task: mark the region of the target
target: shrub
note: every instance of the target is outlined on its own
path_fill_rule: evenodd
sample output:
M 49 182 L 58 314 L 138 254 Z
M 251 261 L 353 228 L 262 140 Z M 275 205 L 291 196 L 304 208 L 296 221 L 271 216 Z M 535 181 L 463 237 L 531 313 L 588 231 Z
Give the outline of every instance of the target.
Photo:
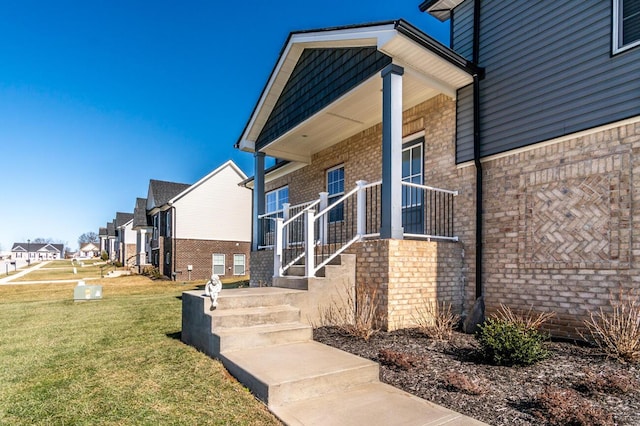
M 107 261 L 108 259 L 108 255 L 106 251 L 102 251 L 101 255 L 100 257 L 102 261 Z
M 122 262 L 118 261 L 114 261 L 113 264 L 116 268 L 119 268 L 123 266 Z
M 460 317 L 452 312 L 451 304 L 446 302 L 438 303 L 434 301 L 428 301 L 423 298 L 422 304 L 418 306 L 412 316 L 420 331 L 433 339 L 440 340 L 447 340 L 451 338 L 454 329 L 460 321 Z
M 464 393 L 470 395 L 479 395 L 483 393 L 484 389 L 481 385 L 479 380 L 472 380 L 466 375 L 456 371 L 449 371 L 443 375 L 442 381 L 445 388 L 451 391 Z
M 604 410 L 598 407 L 572 389 L 563 389 L 555 387 L 548 387 L 535 397 L 535 401 L 536 408 L 534 412 L 537 417 L 546 421 L 549 425 L 560 426 L 607 426 L 615 424 L 612 415 Z
M 415 356 L 391 350 L 381 349 L 378 355 L 378 359 L 381 364 L 395 367 L 404 370 L 408 370 L 412 367 L 416 365 L 418 360 Z
M 151 278 L 158 279 L 162 277 L 158 268 L 149 265 L 142 267 L 141 275 L 147 276 Z
M 345 300 L 334 301 L 331 305 L 320 312 L 320 324 L 315 326 L 334 326 L 344 333 L 368 341 L 370 337 L 378 331 L 378 322 L 384 318 L 378 315 L 379 302 L 378 291 L 376 287 L 370 288 L 365 284 L 357 284 L 353 292 L 348 289 L 345 292 L 347 295 Z
M 576 390 L 589 395 L 593 395 L 598 393 L 613 394 L 625 394 L 638 388 L 640 384 L 632 377 L 628 376 L 624 376 L 611 370 L 606 369 L 601 371 L 593 371 L 585 367 L 584 375 L 574 386 Z
M 590 318 L 584 322 L 590 336 L 582 336 L 593 342 L 602 350 L 609 355 L 623 361 L 636 362 L 640 361 L 640 303 L 637 296 L 633 290 L 625 291 L 621 289 L 616 297 L 610 295 L 609 302 L 612 309 L 608 312 L 601 307 L 597 313 L 590 313 Z
M 484 357 L 490 362 L 498 365 L 515 366 L 523 366 L 533 364 L 547 357 L 548 353 L 544 347 L 542 342 L 547 338 L 535 329 L 527 328 L 520 324 L 497 318 L 490 318 L 481 325 L 476 337 L 481 346 Z

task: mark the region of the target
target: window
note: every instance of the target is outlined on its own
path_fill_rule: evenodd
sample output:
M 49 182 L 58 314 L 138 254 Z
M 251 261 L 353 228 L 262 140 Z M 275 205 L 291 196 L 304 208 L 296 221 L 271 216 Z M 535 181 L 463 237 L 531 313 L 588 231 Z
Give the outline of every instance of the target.
M 166 265 L 170 265 L 170 259 L 171 255 L 170 252 L 167 251 L 165 257 L 165 261 Z
M 327 182 L 328 202 L 330 206 L 332 204 L 344 195 L 344 164 L 327 170 Z M 333 222 L 342 221 L 344 217 L 344 207 L 342 203 L 339 205 L 332 209 L 329 213 L 329 222 Z
M 166 212 L 165 221 L 165 236 L 170 237 L 171 237 L 171 222 L 172 224 L 171 215 L 171 210 L 169 210 Z
M 152 238 L 153 240 L 157 240 L 158 238 L 159 220 L 159 214 L 157 214 L 153 216 L 153 233 Z
M 640 0 L 613 0 L 613 53 L 617 53 L 640 45 Z
M 422 165 L 422 141 L 414 144 L 409 143 L 402 149 L 402 181 L 421 185 L 423 184 Z M 417 188 L 409 187 L 403 187 L 403 195 L 402 206 L 404 207 L 416 205 L 417 203 L 421 202 L 422 191 Z
M 278 189 L 268 192 L 265 196 L 265 213 L 275 212 L 283 209 L 283 204 L 288 202 L 288 186 L 285 186 Z
M 213 274 L 219 275 L 220 276 L 225 275 L 225 255 L 223 254 L 213 254 Z
M 234 270 L 234 275 L 245 275 L 245 255 L 243 254 L 234 254 L 234 266 L 233 264 Z

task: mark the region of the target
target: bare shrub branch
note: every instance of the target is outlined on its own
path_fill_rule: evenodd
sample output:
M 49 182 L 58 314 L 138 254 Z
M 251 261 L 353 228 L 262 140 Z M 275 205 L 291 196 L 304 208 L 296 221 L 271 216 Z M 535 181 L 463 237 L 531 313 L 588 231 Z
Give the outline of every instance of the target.
M 366 341 L 379 330 L 378 324 L 385 319 L 380 313 L 378 309 L 380 305 L 377 287 L 369 287 L 364 284 L 358 284 L 355 289 L 355 293 L 350 291 L 345 291 L 346 299 L 342 297 L 338 300 L 333 299 L 331 304 L 325 309 L 320 312 L 320 322 L 319 326 L 335 326 L 343 332 L 350 335 L 364 339 Z
M 446 302 L 439 303 L 426 299 L 424 296 L 420 305 L 416 307 L 415 311 L 412 315 L 414 321 L 417 325 L 419 330 L 431 338 L 437 340 L 447 340 L 451 338 L 454 329 L 460 321 L 459 315 L 453 313 L 451 304 Z
M 590 318 L 583 322 L 590 336 L 580 335 L 584 338 L 593 342 L 605 353 L 622 361 L 635 362 L 640 361 L 640 302 L 633 289 L 626 291 L 621 288 L 616 296 L 610 295 L 609 302 L 612 309 L 609 313 L 602 307 L 595 313 L 590 313 Z
M 516 314 L 507 306 L 503 304 L 500 304 L 500 308 L 495 316 L 495 317 L 505 321 L 511 323 L 521 326 L 527 330 L 539 330 L 547 321 L 555 316 L 555 312 L 544 312 L 534 313 L 531 306 L 525 314 Z

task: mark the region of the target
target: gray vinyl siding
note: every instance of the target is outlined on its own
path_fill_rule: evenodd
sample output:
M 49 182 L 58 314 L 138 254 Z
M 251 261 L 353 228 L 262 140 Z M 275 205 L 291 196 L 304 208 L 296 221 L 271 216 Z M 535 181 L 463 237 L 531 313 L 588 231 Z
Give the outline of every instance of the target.
M 362 47 L 360 48 L 329 48 L 305 49 L 284 88 L 256 142 L 256 147 L 260 149 L 322 109 L 382 69 L 391 62 L 391 58 L 378 51 L 376 47 Z
M 457 94 L 456 119 L 456 163 L 472 160 L 474 155 L 473 144 L 473 83 L 458 90 Z
M 612 1 L 594 0 L 558 2 L 482 0 L 481 6 L 480 65 L 486 69 L 486 78 L 480 82 L 480 126 L 482 142 L 481 155 L 485 156 L 506 151 L 634 116 L 640 115 L 640 47 L 611 56 Z M 459 161 L 465 158 L 466 141 L 459 141 Z
M 453 10 L 451 20 L 453 28 L 453 36 L 451 42 L 452 49 L 471 62 L 473 59 L 473 18 L 474 4 L 473 0 L 466 0 Z

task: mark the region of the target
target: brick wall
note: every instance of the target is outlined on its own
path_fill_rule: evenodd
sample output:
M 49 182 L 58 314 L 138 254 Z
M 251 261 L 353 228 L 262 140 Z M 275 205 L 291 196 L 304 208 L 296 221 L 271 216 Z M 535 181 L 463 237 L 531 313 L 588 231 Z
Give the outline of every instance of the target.
M 176 271 L 182 271 L 176 274 L 176 280 L 181 281 L 188 280 L 189 274 L 187 268 L 188 265 L 192 265 L 191 280 L 202 280 L 209 279 L 212 273 L 213 262 L 212 258 L 213 254 L 225 254 L 225 274 L 220 278 L 248 278 L 250 269 L 250 242 L 244 242 L 205 240 L 183 239 L 175 239 L 175 248 L 174 261 Z M 245 254 L 245 276 L 237 276 L 233 274 L 233 254 Z
M 250 286 L 253 287 L 272 286 L 272 281 L 274 268 L 273 267 L 274 260 L 273 255 L 273 250 L 267 249 L 268 250 L 251 251 L 251 271 Z
M 621 289 L 637 288 L 640 278 L 638 267 L 640 224 L 640 163 L 633 154 L 640 152 L 640 119 L 621 125 L 608 126 L 488 159 L 484 164 L 484 281 L 487 310 L 493 313 L 502 302 L 516 310 L 553 311 L 557 315 L 552 325 L 554 334 L 575 337 L 583 319 L 601 307 L 608 308 L 610 295 Z
M 415 326 L 421 310 L 432 303 L 443 302 L 449 303 L 455 313 L 462 314 L 465 285 L 465 271 L 462 254 L 462 244 L 454 242 L 434 242 L 415 240 L 372 240 L 354 244 L 349 251 L 356 254 L 356 282 L 367 287 L 367 291 L 378 296 L 379 314 L 383 321 L 384 328 L 391 330 Z

